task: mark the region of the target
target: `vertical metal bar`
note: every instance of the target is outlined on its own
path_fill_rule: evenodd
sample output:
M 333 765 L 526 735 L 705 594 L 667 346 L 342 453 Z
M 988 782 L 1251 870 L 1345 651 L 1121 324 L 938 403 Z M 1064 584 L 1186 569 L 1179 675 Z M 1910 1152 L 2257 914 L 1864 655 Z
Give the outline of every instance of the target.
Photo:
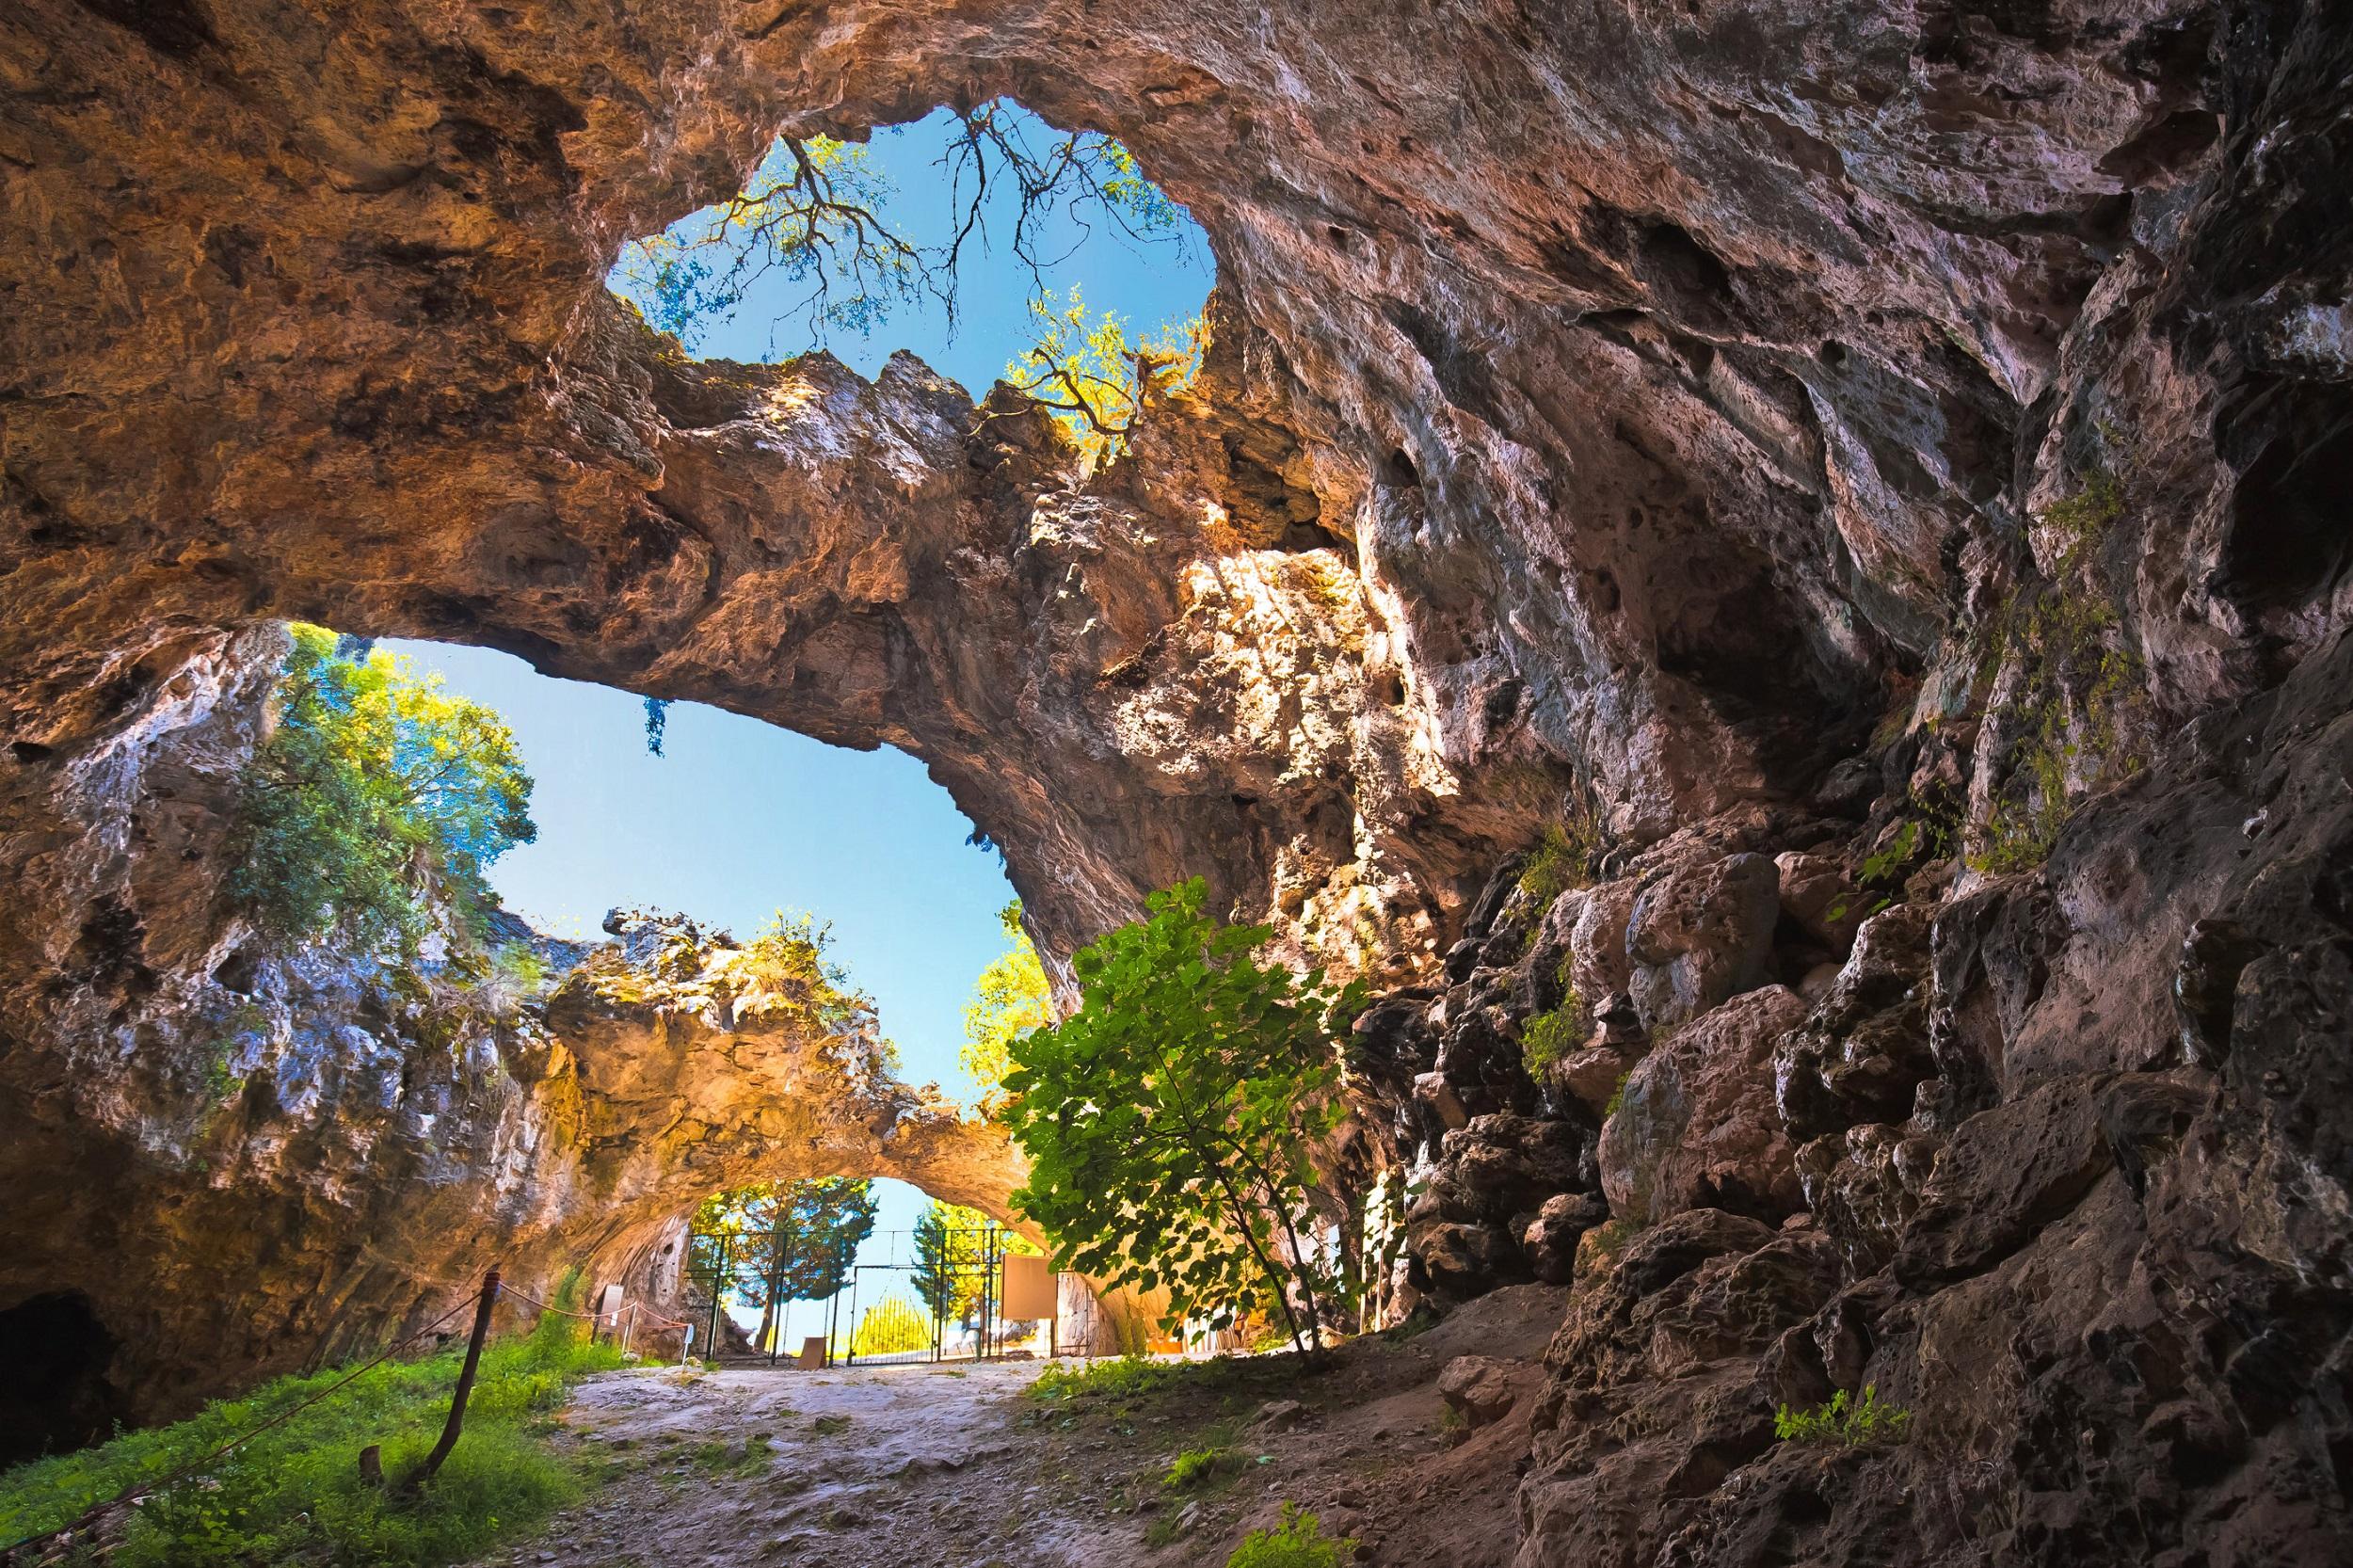
M 767 1363 L 776 1367 L 776 1352 L 784 1349 L 784 1259 L 789 1256 L 784 1230 L 784 1215 L 776 1215 L 776 1276 L 767 1288 L 767 1306 L 776 1314 L 776 1337 L 767 1342 Z
M 853 1264 L 849 1271 L 851 1278 L 850 1322 L 849 1351 L 846 1365 L 854 1368 L 856 1361 L 856 1339 L 858 1324 L 856 1310 L 858 1277 L 862 1266 Z

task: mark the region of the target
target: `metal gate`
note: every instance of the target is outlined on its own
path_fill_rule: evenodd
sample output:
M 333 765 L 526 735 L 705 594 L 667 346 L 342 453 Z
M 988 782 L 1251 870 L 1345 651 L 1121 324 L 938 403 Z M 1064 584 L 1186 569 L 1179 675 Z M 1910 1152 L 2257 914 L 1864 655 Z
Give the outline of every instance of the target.
M 822 1303 L 824 1318 L 824 1365 L 877 1366 L 994 1359 L 1031 1336 L 1001 1318 L 1000 1295 L 1008 1233 L 993 1225 L 940 1231 L 940 1266 L 928 1272 L 915 1262 L 858 1262 L 842 1256 L 832 1272 L 844 1285 Z M 728 1300 L 774 1299 L 792 1260 L 793 1237 L 782 1234 L 748 1240 L 738 1232 L 692 1232 L 684 1267 L 686 1315 L 696 1326 L 696 1339 L 714 1360 L 726 1355 Z M 863 1316 L 896 1294 L 912 1304 L 927 1342 L 914 1348 L 858 1350 Z M 783 1333 L 786 1304 L 778 1304 L 776 1330 L 762 1355 L 772 1365 L 793 1354 Z M 895 1256 L 898 1238 L 914 1233 L 895 1232 L 869 1236 Z M 1048 1320 L 1048 1350 L 1056 1332 Z
M 849 1284 L 849 1334 L 842 1346 L 847 1366 L 877 1366 L 994 1359 L 1018 1338 L 999 1313 L 998 1294 L 1007 1248 L 1003 1229 L 994 1226 L 942 1231 L 944 1259 L 926 1293 L 918 1263 L 854 1264 Z M 904 1282 L 929 1315 L 929 1345 L 914 1349 L 860 1351 L 857 1346 L 865 1322 L 858 1308 L 862 1291 L 870 1304 L 888 1300 L 894 1286 Z

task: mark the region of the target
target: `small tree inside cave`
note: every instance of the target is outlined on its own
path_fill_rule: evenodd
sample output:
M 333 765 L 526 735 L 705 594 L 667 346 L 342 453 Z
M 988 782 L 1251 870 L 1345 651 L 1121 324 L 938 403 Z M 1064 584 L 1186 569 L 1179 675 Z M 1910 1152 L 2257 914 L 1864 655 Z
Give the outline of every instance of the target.
M 1257 1311 L 1277 1319 L 1300 1350 L 1321 1348 L 1323 1322 L 1339 1319 L 1350 1293 L 1347 1272 L 1320 1246 L 1308 1220 L 1312 1147 L 1340 1122 L 1338 1041 L 1365 1000 L 1361 982 L 1335 988 L 1318 968 L 1302 975 L 1253 956 L 1272 938 L 1270 927 L 1225 926 L 1203 913 L 1207 886 L 1199 878 L 1149 898 L 1149 919 L 1111 932 L 1072 957 L 1084 1001 L 1073 1016 L 1014 1040 L 1003 1118 L 1032 1164 L 1028 1183 L 1013 1198 L 1056 1241 L 1055 1265 L 1169 1295 L 1173 1313 L 1228 1327 Z

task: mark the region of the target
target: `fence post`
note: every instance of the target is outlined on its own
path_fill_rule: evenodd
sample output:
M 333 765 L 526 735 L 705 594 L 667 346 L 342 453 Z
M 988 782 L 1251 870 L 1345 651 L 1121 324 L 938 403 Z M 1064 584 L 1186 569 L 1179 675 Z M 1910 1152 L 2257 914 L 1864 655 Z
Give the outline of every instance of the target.
M 453 1396 L 451 1407 L 443 1432 L 418 1472 L 406 1482 L 403 1490 L 413 1494 L 433 1478 L 458 1440 L 465 1409 L 475 1376 L 501 1285 L 500 1270 L 493 1266 L 486 1275 L 468 1349 Z

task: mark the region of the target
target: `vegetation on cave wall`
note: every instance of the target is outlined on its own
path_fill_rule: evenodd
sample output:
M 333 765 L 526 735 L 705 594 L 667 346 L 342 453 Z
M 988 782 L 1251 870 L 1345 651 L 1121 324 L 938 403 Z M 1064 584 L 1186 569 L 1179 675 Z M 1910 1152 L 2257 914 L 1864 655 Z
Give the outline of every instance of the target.
M 332 936 L 362 948 L 389 943 L 413 952 L 440 904 L 470 926 L 496 904 L 485 872 L 502 854 L 536 835 L 528 808 L 533 786 L 505 722 L 493 711 L 446 691 L 438 676 L 419 674 L 408 660 L 344 640 L 324 628 L 296 623 L 274 700 L 274 726 L 243 777 L 232 890 L 266 930 L 296 939 Z

